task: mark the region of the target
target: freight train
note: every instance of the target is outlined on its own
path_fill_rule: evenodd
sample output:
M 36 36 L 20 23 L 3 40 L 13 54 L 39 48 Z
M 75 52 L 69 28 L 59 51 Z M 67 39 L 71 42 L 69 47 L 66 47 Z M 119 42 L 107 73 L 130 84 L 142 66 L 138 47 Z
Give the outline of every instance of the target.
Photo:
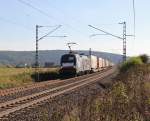
M 106 59 L 100 58 L 96 56 L 92 55 L 88 55 L 88 56 L 82 54 L 74 53 L 70 53 L 62 55 L 60 63 L 61 64 L 60 73 L 62 75 L 81 75 L 94 72 L 100 71 L 112 66 L 113 66 L 113 63 Z

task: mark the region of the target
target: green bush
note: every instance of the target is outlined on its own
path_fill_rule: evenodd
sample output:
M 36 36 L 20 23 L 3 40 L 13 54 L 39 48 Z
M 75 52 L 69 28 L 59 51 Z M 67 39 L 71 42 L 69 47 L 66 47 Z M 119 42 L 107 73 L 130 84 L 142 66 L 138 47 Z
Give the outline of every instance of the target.
M 139 57 L 133 57 L 131 58 L 125 62 L 121 65 L 120 70 L 121 72 L 125 72 L 132 67 L 134 67 L 134 66 L 143 64 L 143 62 L 141 58 Z
M 149 59 L 148 55 L 144 54 L 139 56 L 141 59 L 143 63 L 147 64 Z

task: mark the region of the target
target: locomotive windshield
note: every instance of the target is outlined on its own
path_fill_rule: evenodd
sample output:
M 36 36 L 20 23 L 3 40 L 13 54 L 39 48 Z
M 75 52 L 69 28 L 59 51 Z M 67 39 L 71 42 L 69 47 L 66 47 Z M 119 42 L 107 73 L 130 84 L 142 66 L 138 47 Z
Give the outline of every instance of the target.
M 76 61 L 75 55 L 67 54 L 65 55 L 63 55 L 61 59 L 61 63 L 74 63 L 75 65 Z

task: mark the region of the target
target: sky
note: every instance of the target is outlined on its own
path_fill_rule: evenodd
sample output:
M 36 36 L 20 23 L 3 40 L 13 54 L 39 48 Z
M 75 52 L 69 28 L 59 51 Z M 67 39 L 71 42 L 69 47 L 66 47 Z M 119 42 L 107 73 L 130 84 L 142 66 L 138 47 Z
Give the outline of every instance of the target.
M 68 36 L 63 38 L 55 37 L 46 37 L 39 41 L 39 50 L 45 50 L 68 49 L 65 43 L 72 42 L 78 43 L 71 48 L 77 50 L 87 50 L 91 48 L 96 51 L 101 51 L 113 53 L 122 54 L 122 40 L 108 35 L 99 35 L 92 37 L 89 35 L 96 34 L 104 34 L 99 31 L 89 27 L 88 25 L 92 25 L 99 28 L 116 35 L 122 37 L 123 29 L 123 25 L 117 24 L 120 22 L 126 21 L 127 25 L 127 35 L 134 35 L 133 7 L 132 0 L 0 0 L 0 50 L 17 50 L 15 51 L 23 50 L 21 51 L 35 50 L 35 25 L 50 26 L 46 27 L 39 28 L 39 38 L 56 28 L 59 25 L 63 25 L 49 36 Z M 149 32 L 150 26 L 150 13 L 149 15 L 150 7 L 150 0 L 135 0 L 136 18 L 136 25 L 135 29 L 136 37 L 127 37 L 127 55 L 131 56 L 145 53 L 150 55 L 150 36 Z

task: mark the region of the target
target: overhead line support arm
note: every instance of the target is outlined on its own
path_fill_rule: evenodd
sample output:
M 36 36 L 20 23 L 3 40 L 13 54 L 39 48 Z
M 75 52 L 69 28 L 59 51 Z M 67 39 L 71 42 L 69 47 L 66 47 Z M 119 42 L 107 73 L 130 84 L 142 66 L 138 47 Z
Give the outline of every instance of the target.
M 124 39 L 121 37 L 117 36 L 105 31 L 95 27 L 91 25 L 87 25 L 90 27 L 100 31 L 108 35 L 110 35 L 119 39 Z

